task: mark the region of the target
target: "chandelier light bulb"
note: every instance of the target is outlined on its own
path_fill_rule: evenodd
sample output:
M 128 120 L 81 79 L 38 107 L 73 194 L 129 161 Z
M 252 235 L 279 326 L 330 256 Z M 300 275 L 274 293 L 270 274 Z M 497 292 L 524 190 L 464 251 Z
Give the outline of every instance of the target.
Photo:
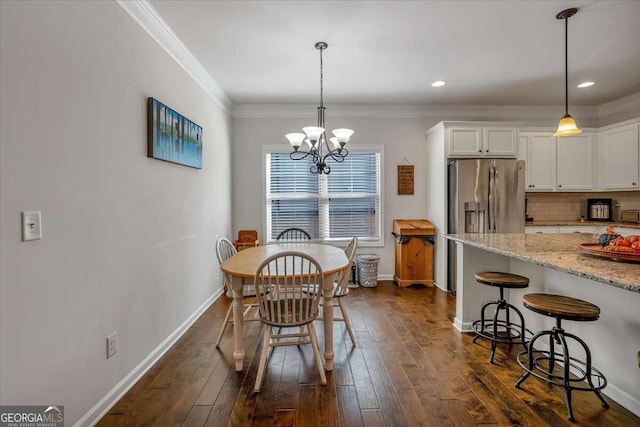
M 333 135 L 335 136 L 341 147 L 345 145 L 349 140 L 350 138 L 354 133 L 354 131 L 350 129 L 344 128 L 340 128 L 332 131 Z
M 323 133 L 324 133 L 325 129 L 321 127 L 313 126 L 307 126 L 309 127 L 304 127 L 303 130 L 312 144 L 313 145 L 315 145 L 320 138 Z
M 297 151 L 306 137 L 306 135 L 301 133 L 290 133 L 285 135 L 292 147 Z

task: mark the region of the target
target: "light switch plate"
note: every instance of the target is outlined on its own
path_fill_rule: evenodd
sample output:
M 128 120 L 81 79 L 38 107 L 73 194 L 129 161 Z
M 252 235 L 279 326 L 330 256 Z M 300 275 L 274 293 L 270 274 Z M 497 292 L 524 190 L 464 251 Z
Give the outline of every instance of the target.
M 27 212 L 22 212 L 22 241 L 26 241 L 37 240 L 41 239 L 41 211 L 29 211 Z

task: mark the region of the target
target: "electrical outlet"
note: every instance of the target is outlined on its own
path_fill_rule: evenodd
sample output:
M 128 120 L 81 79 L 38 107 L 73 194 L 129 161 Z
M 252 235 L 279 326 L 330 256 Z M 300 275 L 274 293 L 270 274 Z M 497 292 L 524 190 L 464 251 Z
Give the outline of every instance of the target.
M 118 349 L 117 338 L 117 332 L 114 332 L 106 338 L 107 346 L 107 359 L 110 358 L 116 354 Z

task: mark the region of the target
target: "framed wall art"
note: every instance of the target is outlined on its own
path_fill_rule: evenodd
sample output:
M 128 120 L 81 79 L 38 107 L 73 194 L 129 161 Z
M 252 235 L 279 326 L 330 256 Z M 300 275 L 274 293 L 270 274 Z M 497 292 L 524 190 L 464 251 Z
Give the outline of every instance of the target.
M 195 168 L 202 169 L 202 128 L 198 125 L 157 100 L 149 96 L 148 101 L 148 157 L 179 164 Z

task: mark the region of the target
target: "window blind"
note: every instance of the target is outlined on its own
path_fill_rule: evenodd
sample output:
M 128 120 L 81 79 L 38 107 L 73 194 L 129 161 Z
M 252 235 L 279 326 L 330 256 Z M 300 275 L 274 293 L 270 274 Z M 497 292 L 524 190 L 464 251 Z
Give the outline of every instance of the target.
M 291 160 L 288 153 L 267 153 L 267 235 L 273 241 L 281 231 L 289 227 L 297 227 L 305 229 L 313 238 L 328 239 L 346 239 L 354 236 L 366 240 L 380 240 L 381 221 L 380 214 L 380 152 L 352 153 L 341 163 L 331 162 L 331 172 L 328 176 L 311 174 L 309 170 L 313 164 L 310 159 L 299 161 Z

